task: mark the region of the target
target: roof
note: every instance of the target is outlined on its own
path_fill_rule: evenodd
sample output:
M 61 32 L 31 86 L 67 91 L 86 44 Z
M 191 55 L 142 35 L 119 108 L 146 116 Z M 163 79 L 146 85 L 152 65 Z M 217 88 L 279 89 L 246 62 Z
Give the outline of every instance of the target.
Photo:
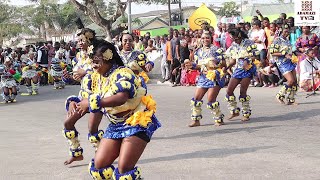
M 151 20 L 144 22 L 142 22 L 142 26 L 135 28 L 133 25 L 133 29 L 142 29 L 152 23 L 156 21 L 159 21 L 165 25 L 163 26 L 168 26 L 169 24 L 164 20 L 158 17 L 154 18 L 151 19 Z M 158 28 L 160 27 L 156 27 L 154 28 Z
M 284 13 L 288 14 L 290 13 L 294 13 L 294 3 L 278 3 L 276 4 L 253 4 L 253 5 L 248 7 L 242 14 L 243 17 L 248 16 L 257 16 L 256 11 L 258 8 L 263 16 L 279 14 Z

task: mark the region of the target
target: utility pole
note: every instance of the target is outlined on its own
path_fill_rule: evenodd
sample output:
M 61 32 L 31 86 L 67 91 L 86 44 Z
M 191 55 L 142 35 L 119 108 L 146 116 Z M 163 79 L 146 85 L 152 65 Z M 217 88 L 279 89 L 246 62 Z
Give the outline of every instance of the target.
M 128 30 L 131 35 L 132 31 L 132 26 L 131 11 L 131 2 L 132 4 L 131 0 L 129 0 L 127 1 L 128 5 L 127 6 L 128 10 L 127 15 L 128 13 Z
M 171 2 L 170 1 L 172 0 L 168 0 L 168 10 L 169 22 L 169 26 L 173 25 L 171 23 Z
M 180 24 L 181 26 L 183 22 L 182 21 L 182 13 L 181 0 L 179 0 L 179 18 Z
M 243 4 L 243 0 L 241 0 L 241 5 L 240 3 L 241 9 L 241 17 L 242 15 L 243 9 L 242 8 Z

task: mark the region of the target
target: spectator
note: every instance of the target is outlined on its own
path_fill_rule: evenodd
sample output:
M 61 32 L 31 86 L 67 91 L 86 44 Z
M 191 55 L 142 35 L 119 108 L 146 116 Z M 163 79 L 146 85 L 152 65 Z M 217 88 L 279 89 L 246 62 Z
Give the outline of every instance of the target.
M 296 49 L 300 52 L 299 57 L 298 67 L 297 69 L 299 74 L 300 68 L 300 63 L 307 57 L 305 54 L 308 49 L 314 49 L 315 51 L 315 57 L 319 58 L 318 57 L 318 51 L 320 44 L 320 40 L 316 34 L 310 32 L 310 26 L 302 26 L 302 35 L 297 39 L 296 44 Z
M 272 43 L 271 34 L 270 22 L 268 17 L 264 17 L 263 20 L 263 25 L 266 37 L 266 45 L 268 46 Z
M 249 38 L 253 41 L 254 41 L 257 46 L 257 48 L 260 52 L 260 61 L 263 65 L 265 63 L 266 57 L 266 47 L 265 43 L 266 39 L 265 32 L 262 28 L 261 30 L 261 22 L 259 20 L 255 20 L 253 24 L 253 28 Z
M 279 72 L 276 66 L 275 67 L 275 62 L 273 59 L 269 61 L 270 65 L 264 68 L 260 71 L 262 74 L 262 79 L 265 85 L 264 87 L 271 87 L 269 88 L 275 87 L 277 86 L 280 79 Z
M 283 20 L 284 24 L 288 23 L 287 22 L 286 23 L 287 19 L 286 20 L 287 16 L 285 13 L 281 13 L 279 17 L 279 18 Z
M 224 22 L 221 26 L 222 30 L 220 36 L 220 46 L 225 49 L 226 49 L 226 36 L 227 30 L 226 29 L 227 27 L 225 23 Z
M 225 36 L 226 34 L 226 41 L 225 48 L 228 49 L 231 45 L 233 41 L 232 37 L 229 32 L 229 30 L 234 29 L 235 28 L 235 24 L 228 24 L 227 27 L 226 32 Z
M 261 27 L 261 23 L 259 20 L 255 20 L 253 24 L 253 28 L 249 38 L 250 38 L 250 40 L 254 41 L 257 46 L 257 48 L 260 52 L 260 63 L 258 66 L 258 76 L 256 80 L 258 84 L 257 85 L 258 87 L 262 87 L 263 85 L 261 74 L 259 73 L 261 69 L 265 67 L 267 53 L 266 48 L 265 41 L 266 39 L 264 30 L 259 27 Z
M 276 23 L 277 27 L 276 33 L 275 36 L 278 37 L 282 34 L 282 27 L 284 24 L 284 23 L 283 19 L 279 18 L 280 19 L 277 19 L 275 23 Z
M 310 49 L 306 50 L 306 58 L 305 60 L 301 62 L 300 67 L 300 86 L 304 91 L 308 91 L 317 90 L 320 86 L 320 62 L 316 55 L 315 49 Z M 314 76 L 314 83 L 313 85 L 312 76 Z M 313 75 L 312 73 L 313 71 Z
M 301 31 L 298 27 L 294 26 L 294 19 L 293 17 L 289 17 L 287 20 L 287 23 L 290 29 L 290 41 L 292 46 L 292 50 L 295 51 L 296 49 L 295 42 L 296 44 L 297 39 L 301 36 L 302 32 Z
M 209 28 L 209 33 L 210 33 L 212 37 L 212 41 L 213 45 L 217 46 L 215 47 L 220 47 L 219 39 L 219 35 L 216 34 L 214 29 L 211 25 Z
M 175 29 L 174 31 L 174 35 L 170 42 L 171 42 L 171 53 L 173 57 L 173 61 L 171 65 L 171 73 L 176 67 L 174 66 L 179 66 L 180 64 L 179 59 L 180 61 L 180 51 L 179 53 L 180 47 L 180 41 L 179 34 L 178 30 Z M 172 80 L 173 85 L 175 81 L 175 80 L 173 75 L 171 80 Z
M 169 80 L 170 79 L 170 75 L 169 66 L 167 60 L 166 41 L 167 43 L 166 37 L 162 36 L 160 37 L 160 41 L 162 53 L 163 57 L 162 55 L 161 66 L 161 70 L 162 78 L 161 83 L 165 83 L 164 82 Z
M 41 42 L 40 41 L 39 46 L 37 53 L 37 63 L 39 63 L 39 65 L 43 68 L 48 69 L 48 60 L 49 58 L 48 53 L 48 49 L 45 47 L 43 42 Z M 47 72 L 43 72 L 43 76 L 41 78 L 40 84 L 43 85 L 48 85 L 48 74 Z
M 142 43 L 139 38 L 139 36 L 134 36 L 134 44 L 133 42 L 134 46 L 134 50 L 141 50 L 142 48 Z
M 145 49 L 146 54 L 147 53 L 151 52 L 155 50 L 157 50 L 157 48 L 153 46 L 154 44 L 154 40 L 153 39 L 149 39 L 148 42 L 148 44 L 146 48 Z
M 162 49 L 161 48 L 160 40 L 160 36 L 156 36 L 154 39 L 153 46 L 158 50 Z
M 172 49 L 171 51 L 172 47 L 171 42 L 172 36 L 169 35 L 166 42 L 166 49 L 165 47 L 166 54 L 166 58 L 169 70 L 169 75 L 170 77 L 168 78 L 171 78 L 171 71 L 172 73 L 171 67 L 173 62 L 173 58 Z
M 183 27 L 181 27 L 180 30 L 180 36 L 183 37 L 184 37 L 186 33 L 186 29 Z
M 244 31 L 248 36 L 249 37 L 250 37 L 251 29 L 251 24 L 247 22 L 246 24 L 245 22 L 245 31 Z

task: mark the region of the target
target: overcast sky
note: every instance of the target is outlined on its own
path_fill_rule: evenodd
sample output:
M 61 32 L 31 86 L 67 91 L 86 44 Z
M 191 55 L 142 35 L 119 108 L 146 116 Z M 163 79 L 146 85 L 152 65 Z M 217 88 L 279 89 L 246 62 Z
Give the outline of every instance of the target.
M 132 14 L 135 14 L 147 12 L 155 10 L 166 10 L 167 8 L 167 6 L 159 5 L 139 5 L 133 4 L 132 7 Z M 207 4 L 214 4 L 219 5 L 224 2 L 227 1 L 232 1 L 230 0 L 182 0 L 182 5 L 183 7 L 188 6 L 193 6 L 191 5 L 199 6 L 204 2 Z M 23 6 L 24 5 L 29 4 L 31 3 L 27 1 L 29 0 L 11 0 L 11 4 Z M 277 0 L 247 0 L 250 1 L 253 3 L 266 3 L 277 2 Z M 178 6 L 176 5 L 172 5 L 172 8 L 178 8 Z M 232 0 L 239 3 L 242 1 L 240 0 Z M 61 3 L 68 1 L 66 0 L 60 0 Z

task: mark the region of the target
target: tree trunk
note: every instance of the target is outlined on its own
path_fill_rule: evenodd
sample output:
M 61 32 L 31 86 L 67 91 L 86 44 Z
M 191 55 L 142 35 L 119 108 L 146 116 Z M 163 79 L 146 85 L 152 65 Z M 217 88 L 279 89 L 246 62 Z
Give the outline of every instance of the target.
M 112 38 L 111 29 L 105 28 L 104 29 L 104 30 L 106 34 L 106 39 L 105 40 L 109 42 L 113 41 L 112 40 Z
M 50 28 L 50 24 L 46 21 L 44 22 L 45 34 L 45 40 L 47 41 L 51 39 L 50 32 L 49 34 Z
M 45 34 L 45 29 L 43 24 L 41 25 L 40 26 L 40 35 L 42 39 L 45 39 L 46 35 Z
M 38 35 L 37 33 L 39 40 L 41 37 L 41 27 L 39 25 L 38 30 Z
M 77 9 L 82 11 L 87 15 L 88 15 L 91 20 L 98 25 L 103 28 L 103 29 L 106 34 L 106 39 L 107 41 L 111 41 L 112 39 L 111 31 L 112 27 L 112 23 L 113 23 L 122 15 L 123 15 L 126 8 L 126 3 L 124 4 L 119 0 L 117 0 L 118 3 L 116 12 L 110 19 L 106 19 L 102 17 L 98 10 L 97 6 L 94 1 L 84 0 L 86 5 L 86 6 L 80 3 L 76 0 L 70 0 L 70 1 Z

